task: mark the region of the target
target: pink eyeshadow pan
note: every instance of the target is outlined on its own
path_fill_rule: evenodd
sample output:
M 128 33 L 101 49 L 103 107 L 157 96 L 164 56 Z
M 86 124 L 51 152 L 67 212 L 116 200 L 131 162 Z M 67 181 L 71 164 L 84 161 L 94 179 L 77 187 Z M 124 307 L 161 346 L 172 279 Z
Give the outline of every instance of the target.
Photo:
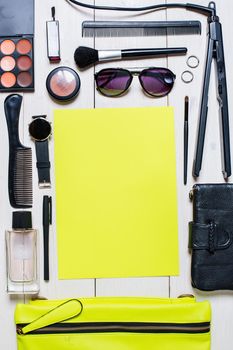
M 16 48 L 17 52 L 23 55 L 24 55 L 30 52 L 32 48 L 31 42 L 29 40 L 25 39 L 21 39 L 21 41 L 20 39 L 16 45 Z
M 10 72 L 6 72 L 2 74 L 1 79 L 1 83 L 4 87 L 9 88 L 13 87 L 14 86 L 16 82 L 16 78 L 14 74 Z
M 22 71 L 26 71 L 30 69 L 32 65 L 32 61 L 30 57 L 28 56 L 20 56 L 17 60 L 17 67 Z
M 4 40 L 1 44 L 1 50 L 4 55 L 11 55 L 15 50 L 15 43 L 11 40 L 8 39 Z
M 19 86 L 23 87 L 27 87 L 31 85 L 32 81 L 32 75 L 28 72 L 22 72 L 18 74 L 17 78 L 17 82 Z
M 69 72 L 58 72 L 51 78 L 50 85 L 51 89 L 53 90 L 56 95 L 64 97 L 65 96 L 67 96 L 73 93 L 75 89 L 76 85 L 76 82 L 74 76 Z
M 16 63 L 14 58 L 11 56 L 4 56 L 1 60 L 0 65 L 2 70 L 6 71 L 10 71 L 14 69 Z

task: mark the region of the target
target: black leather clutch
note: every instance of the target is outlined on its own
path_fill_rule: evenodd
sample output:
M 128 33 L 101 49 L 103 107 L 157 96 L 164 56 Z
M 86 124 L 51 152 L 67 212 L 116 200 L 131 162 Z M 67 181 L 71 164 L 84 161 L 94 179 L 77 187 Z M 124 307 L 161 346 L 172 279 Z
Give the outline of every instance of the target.
M 233 184 L 196 184 L 190 193 L 190 197 L 193 201 L 193 222 L 189 222 L 189 247 L 192 251 L 191 274 L 192 282 L 192 286 L 198 289 L 206 291 L 221 290 L 233 290 Z

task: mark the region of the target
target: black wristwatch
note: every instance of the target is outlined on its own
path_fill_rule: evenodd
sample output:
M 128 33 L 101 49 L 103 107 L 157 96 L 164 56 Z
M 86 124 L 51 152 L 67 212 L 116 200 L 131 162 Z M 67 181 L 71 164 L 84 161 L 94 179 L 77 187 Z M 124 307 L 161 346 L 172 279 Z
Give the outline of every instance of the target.
M 32 117 L 33 121 L 29 125 L 29 133 L 31 137 L 35 142 L 37 162 L 38 175 L 39 181 L 39 188 L 51 188 L 50 173 L 50 165 L 49 156 L 48 141 L 51 135 L 52 131 L 51 123 L 46 120 L 46 115 L 40 115 Z

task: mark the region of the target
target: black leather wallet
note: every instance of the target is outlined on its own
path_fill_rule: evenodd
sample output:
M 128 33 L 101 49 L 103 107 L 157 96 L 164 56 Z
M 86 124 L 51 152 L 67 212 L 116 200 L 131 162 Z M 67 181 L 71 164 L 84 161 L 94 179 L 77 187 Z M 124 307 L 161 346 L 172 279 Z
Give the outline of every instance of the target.
M 189 247 L 192 251 L 191 274 L 192 282 L 192 286 L 198 289 L 206 291 L 221 290 L 233 290 L 233 184 L 196 184 L 190 193 L 190 197 L 193 201 L 193 222 L 189 222 Z

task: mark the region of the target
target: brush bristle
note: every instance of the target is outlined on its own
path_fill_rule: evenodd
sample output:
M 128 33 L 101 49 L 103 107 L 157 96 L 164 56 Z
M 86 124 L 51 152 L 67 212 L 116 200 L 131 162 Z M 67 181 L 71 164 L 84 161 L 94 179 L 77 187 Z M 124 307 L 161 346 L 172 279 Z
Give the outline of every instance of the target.
M 15 160 L 14 174 L 13 193 L 14 201 L 16 207 L 31 207 L 33 202 L 32 195 L 32 152 L 31 148 L 26 148 L 22 149 L 16 149 Z
M 76 63 L 79 68 L 85 68 L 97 62 L 98 62 L 98 51 L 92 48 L 81 46 L 77 48 L 74 54 L 74 58 Z

